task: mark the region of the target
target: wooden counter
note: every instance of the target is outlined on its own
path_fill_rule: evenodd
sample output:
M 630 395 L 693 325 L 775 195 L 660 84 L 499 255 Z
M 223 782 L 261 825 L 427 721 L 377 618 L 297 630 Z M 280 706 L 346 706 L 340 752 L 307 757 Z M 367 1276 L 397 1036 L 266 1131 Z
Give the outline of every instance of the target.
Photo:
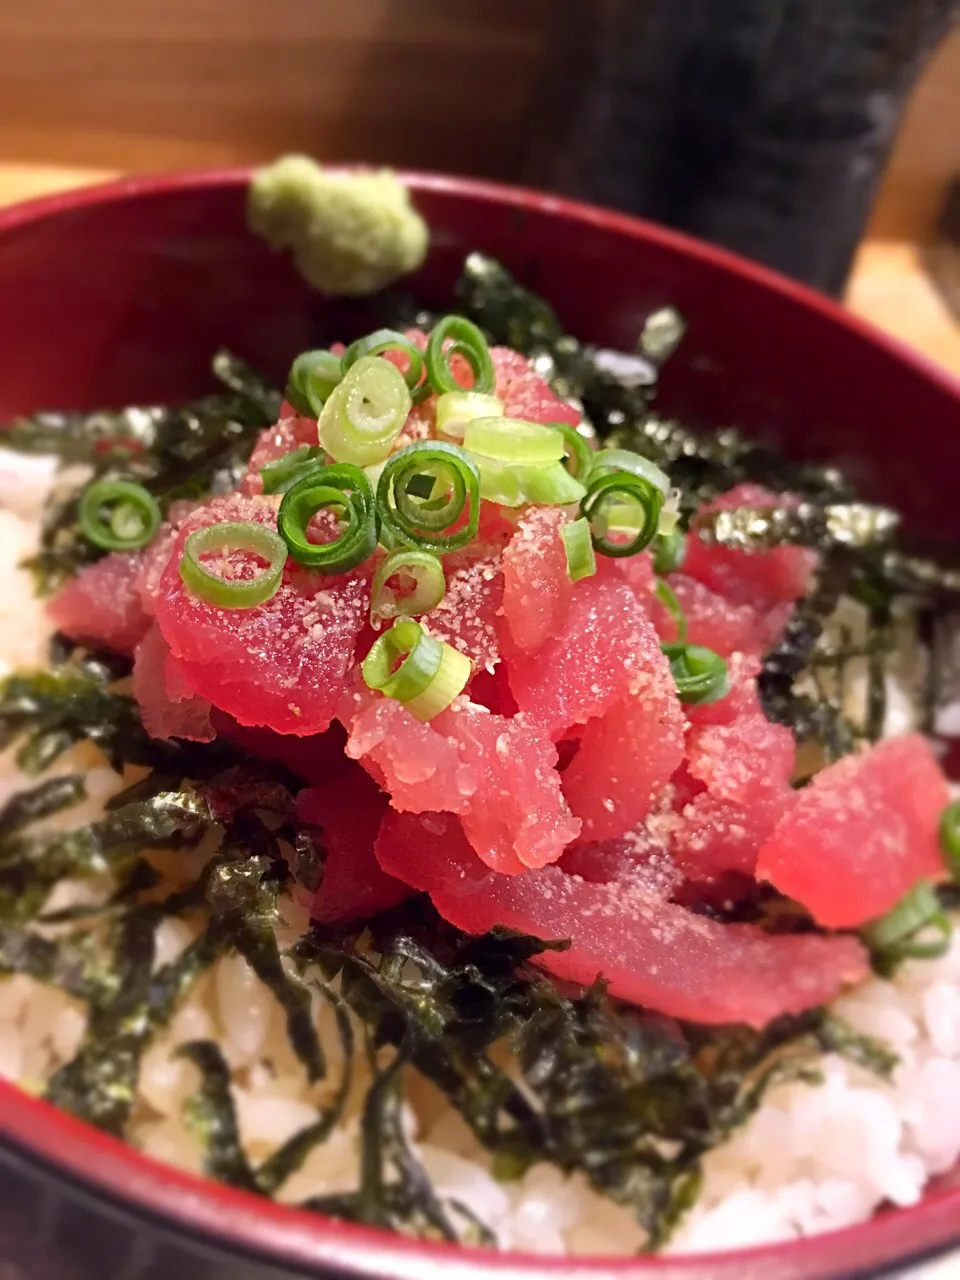
M 861 249 L 848 294 L 848 304 L 855 313 L 900 339 L 916 347 L 960 377 L 960 323 L 952 315 L 921 267 L 917 247 L 900 241 L 870 240 Z M 59 190 L 104 180 L 115 175 L 107 170 L 32 165 L 0 164 L 0 206 Z

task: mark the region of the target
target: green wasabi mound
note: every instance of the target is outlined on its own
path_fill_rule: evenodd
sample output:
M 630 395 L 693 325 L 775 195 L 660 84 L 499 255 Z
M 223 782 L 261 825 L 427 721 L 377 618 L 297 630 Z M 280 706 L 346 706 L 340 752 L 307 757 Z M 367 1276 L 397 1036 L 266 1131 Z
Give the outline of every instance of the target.
M 428 244 L 428 227 L 411 204 L 408 191 L 390 169 L 347 175 L 328 172 L 307 156 L 289 155 L 255 172 L 249 189 L 247 211 L 248 225 L 274 248 L 291 250 L 297 270 L 310 285 L 327 294 L 337 296 L 360 296 L 374 293 L 423 264 Z

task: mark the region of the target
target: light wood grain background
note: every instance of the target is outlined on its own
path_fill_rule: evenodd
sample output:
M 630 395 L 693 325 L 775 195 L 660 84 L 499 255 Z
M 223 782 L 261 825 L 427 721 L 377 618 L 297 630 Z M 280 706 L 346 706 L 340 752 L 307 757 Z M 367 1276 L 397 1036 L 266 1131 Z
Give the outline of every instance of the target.
M 262 160 L 286 149 L 304 149 L 329 160 L 362 159 L 512 178 L 519 169 L 523 133 L 551 10 L 550 0 L 0 0 L 0 160 L 136 170 Z M 876 234 L 895 237 L 923 235 L 932 226 L 947 176 L 960 168 L 960 33 L 942 51 L 919 88 L 872 226 Z

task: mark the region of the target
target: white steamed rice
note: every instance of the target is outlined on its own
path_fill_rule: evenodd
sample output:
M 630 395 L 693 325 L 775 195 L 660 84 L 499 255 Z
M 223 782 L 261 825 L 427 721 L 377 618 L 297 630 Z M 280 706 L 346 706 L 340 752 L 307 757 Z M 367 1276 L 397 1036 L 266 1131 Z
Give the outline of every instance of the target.
M 960 1159 L 960 934 L 940 961 L 906 963 L 892 982 L 871 979 L 837 1002 L 835 1010 L 855 1028 L 885 1041 L 901 1060 L 889 1085 L 837 1055 L 824 1057 L 822 1086 L 794 1084 L 774 1088 L 752 1120 L 727 1143 L 706 1157 L 703 1192 L 669 1247 L 678 1253 L 783 1241 L 865 1220 L 882 1204 L 911 1205 L 921 1198 L 926 1181 Z M 289 1047 L 278 1003 L 239 957 L 228 957 L 201 979 L 166 1031 L 145 1054 L 131 1138 L 146 1153 L 198 1172 L 201 1155 L 181 1116 L 182 1103 L 199 1084 L 193 1066 L 173 1054 L 180 1042 L 211 1036 L 219 1041 L 234 1072 L 239 1123 L 248 1154 L 259 1160 L 312 1119 L 332 1084 L 308 1086 Z M 534 1167 L 518 1184 L 500 1184 L 466 1126 L 427 1084 L 413 1095 L 407 1119 L 425 1167 L 440 1191 L 461 1201 L 494 1230 L 502 1247 L 545 1253 L 634 1253 L 643 1235 L 627 1213 L 591 1192 L 581 1177 L 567 1178 L 548 1166 Z M 0 673 L 45 663 L 49 627 L 26 574 L 15 567 L 37 538 L 36 518 L 53 473 L 46 460 L 22 460 L 8 454 L 0 456 Z M 19 975 L 0 980 L 0 1075 L 33 1092 L 77 1050 L 85 1026 L 82 1005 L 58 991 Z M 349 1189 L 356 1184 L 360 1079 L 345 1123 L 285 1185 L 280 1198 L 292 1201 Z M 95 818 L 105 800 L 124 785 L 92 747 L 83 744 L 57 761 L 54 772 L 88 771 L 89 800 L 50 823 L 71 826 Z M 172 918 L 159 926 L 157 965 L 171 960 L 192 938 L 190 925 Z M 101 886 L 66 882 L 55 888 L 48 908 L 98 899 Z M 340 1049 L 328 1008 L 317 998 L 316 1012 L 325 1048 L 335 1067 Z M 21 786 L 9 751 L 0 756 L 0 803 Z M 304 910 L 287 902 L 281 941 L 291 942 L 306 925 Z M 893 684 L 891 719 L 899 719 L 909 705 Z M 186 855 L 193 874 L 205 856 L 202 850 Z

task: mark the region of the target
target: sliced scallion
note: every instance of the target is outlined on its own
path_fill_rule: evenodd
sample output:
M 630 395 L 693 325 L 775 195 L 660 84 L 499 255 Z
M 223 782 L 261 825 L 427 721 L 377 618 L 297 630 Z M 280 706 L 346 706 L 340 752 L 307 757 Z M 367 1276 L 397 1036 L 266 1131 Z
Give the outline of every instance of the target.
M 686 535 L 682 529 L 675 527 L 670 534 L 659 533 L 655 540 L 653 550 L 653 565 L 655 572 L 659 575 L 664 575 L 675 572 L 682 566 L 686 553 Z
M 398 620 L 375 641 L 361 667 L 363 678 L 368 687 L 397 700 L 420 721 L 429 721 L 449 706 L 462 691 L 470 677 L 472 666 L 470 659 L 448 644 L 432 637 L 417 623 L 409 618 Z
M 424 371 L 424 355 L 408 337 L 399 331 L 385 328 L 376 331 L 352 343 L 346 350 L 341 358 L 341 370 L 345 376 L 360 358 L 380 356 L 389 351 L 397 351 L 408 358 L 408 367 L 402 375 L 411 393 L 414 402 L 418 402 L 430 392 L 430 386 L 426 383 L 420 386 Z
M 561 531 L 565 550 L 567 566 L 567 574 L 570 581 L 575 583 L 596 573 L 596 560 L 588 521 L 582 517 L 563 526 Z
M 473 391 L 485 394 L 494 393 L 496 383 L 495 372 L 487 343 L 478 327 L 461 315 L 448 315 L 438 321 L 429 336 L 425 357 L 428 378 L 433 390 L 439 394 L 464 390 L 463 386 L 454 375 L 451 363 L 453 357 L 457 355 L 465 359 L 473 374 Z
M 411 408 L 410 392 L 402 375 L 393 363 L 367 355 L 356 361 L 324 404 L 318 423 L 319 442 L 337 462 L 348 463 L 362 467 L 377 463 L 387 457 L 401 432 Z
M 382 525 L 381 538 L 385 534 L 390 545 L 405 544 L 442 555 L 466 546 L 476 535 L 479 521 L 480 482 L 476 464 L 462 448 L 446 442 L 416 442 L 399 450 L 388 460 L 377 485 L 376 508 Z M 433 488 L 427 489 L 427 477 L 433 478 Z M 460 523 L 466 511 L 466 523 Z
M 287 555 L 287 547 L 276 531 L 253 522 L 222 522 L 193 531 L 186 540 L 179 566 L 180 577 L 190 592 L 201 600 L 222 608 L 243 609 L 255 607 L 271 599 L 279 588 Z M 266 561 L 253 578 L 227 576 L 209 563 L 204 563 L 202 557 L 216 557 L 230 568 L 230 558 L 240 553 Z
M 943 910 L 934 887 L 928 881 L 921 881 L 912 888 L 887 915 L 871 923 L 862 930 L 862 934 L 869 947 L 889 966 L 908 958 L 933 959 L 944 955 L 949 947 L 952 931 L 951 922 Z
M 501 416 L 475 419 L 466 424 L 463 442 L 465 448 L 472 453 L 510 465 L 543 466 L 562 461 L 565 450 L 564 440 L 555 430 L 543 425 Z
M 960 881 L 960 800 L 955 800 L 946 807 L 941 818 L 939 831 L 941 846 L 946 864 L 954 879 Z
M 445 595 L 445 577 L 440 559 L 431 553 L 409 547 L 400 547 L 387 555 L 378 567 L 373 579 L 370 612 L 371 621 L 376 627 L 381 619 L 392 619 L 398 616 L 420 616 L 437 607 Z M 394 579 L 413 583 L 413 590 L 406 594 L 399 594 L 389 583 Z
M 686 615 L 675 593 L 669 584 L 661 578 L 657 583 L 655 589 L 655 595 L 670 615 L 676 626 L 676 642 L 681 644 L 685 643 L 688 631 L 688 625 Z
M 656 535 L 661 511 L 665 498 L 665 491 L 645 477 L 629 471 L 597 471 L 596 466 L 589 474 L 587 491 L 581 502 L 581 514 L 590 521 L 595 549 L 605 555 L 617 557 L 630 556 L 644 549 Z
M 326 574 L 344 573 L 366 560 L 376 548 L 377 534 L 372 488 L 362 470 L 351 464 L 338 464 L 311 470 L 285 492 L 277 517 L 278 530 L 291 556 L 300 563 Z M 336 539 L 326 543 L 314 543 L 307 538 L 307 528 L 320 509 L 332 509 L 345 525 Z
M 660 646 L 668 659 L 680 701 L 687 704 L 703 705 L 719 701 L 729 693 L 729 675 L 726 661 L 712 650 L 703 646 L 678 641 Z
M 328 350 L 318 349 L 304 352 L 296 357 L 289 372 L 285 397 L 302 416 L 318 418 L 324 404 L 342 377 L 340 357 Z
M 111 551 L 129 551 L 141 548 L 153 538 L 162 520 L 160 509 L 154 497 L 141 485 L 126 481 L 99 480 L 92 483 L 84 490 L 79 503 L 78 516 L 80 531 L 87 540 L 100 548 Z
M 462 443 L 466 426 L 472 420 L 478 418 L 495 418 L 503 415 L 504 409 L 503 401 L 496 396 L 471 391 L 462 390 L 446 392 L 438 396 L 436 403 L 436 430 L 439 435 L 457 443 Z
M 571 475 L 582 483 L 590 470 L 595 455 L 586 438 L 578 431 L 567 424 L 553 423 L 548 425 L 554 431 L 560 434 L 564 442 L 564 465 Z
M 670 491 L 670 481 L 668 476 L 650 460 L 630 450 L 620 449 L 604 449 L 592 455 L 590 478 L 621 472 L 627 472 L 644 480 L 661 492 L 665 501 Z
M 325 464 L 327 459 L 324 450 L 318 446 L 305 445 L 284 455 L 260 468 L 260 473 L 263 483 L 263 492 L 267 494 L 284 493 L 307 472 Z
M 554 505 L 565 506 L 580 502 L 585 492 L 584 488 L 569 472 L 561 462 L 537 466 L 511 464 L 472 454 L 479 471 L 480 479 L 480 493 L 483 498 L 504 507 L 518 507 L 528 505 Z

